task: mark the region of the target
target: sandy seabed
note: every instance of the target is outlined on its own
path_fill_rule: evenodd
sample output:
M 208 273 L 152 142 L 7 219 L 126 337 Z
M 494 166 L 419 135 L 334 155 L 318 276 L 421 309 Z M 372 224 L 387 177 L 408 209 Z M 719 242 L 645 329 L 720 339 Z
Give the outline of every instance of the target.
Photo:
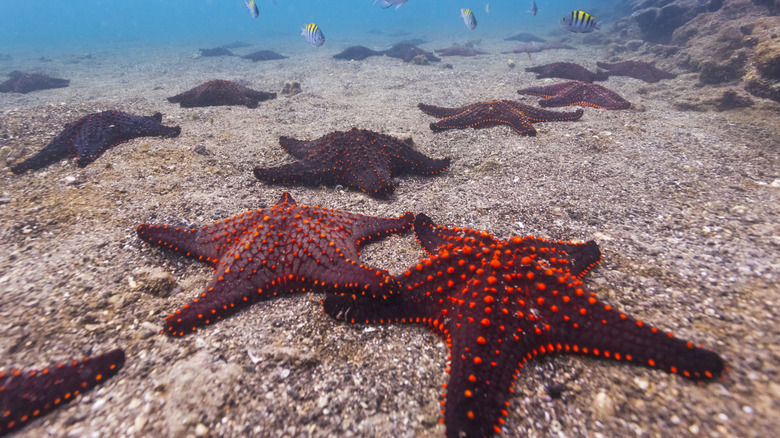
M 30 369 L 122 347 L 128 356 L 124 370 L 102 386 L 23 429 L 19 436 L 359 436 L 442 437 L 439 402 L 448 352 L 444 343 L 422 326 L 349 326 L 321 314 L 319 294 L 301 294 L 260 303 L 181 340 L 159 334 L 165 315 L 193 300 L 211 277 L 209 267 L 151 248 L 136 238 L 135 228 L 142 222 L 201 225 L 251 209 L 272 206 L 285 190 L 299 202 L 379 216 L 397 216 L 406 211 L 425 213 L 442 225 L 474 227 L 504 237 L 529 234 L 556 239 L 595 239 L 605 258 L 584 283 L 613 307 L 720 353 L 729 365 L 724 379 L 701 385 L 658 371 L 590 358 L 560 356 L 536 361 L 522 370 L 511 397 L 503 436 L 545 437 L 560 436 L 769 436 L 780 427 L 780 329 L 776 320 L 780 290 L 780 198 L 778 104 L 759 100 L 753 108 L 723 112 L 681 112 L 673 104 L 680 96 L 718 94 L 711 88 L 699 88 L 693 73 L 652 85 L 620 76 L 603 83 L 636 105 L 629 111 L 587 109 L 579 122 L 537 123 L 537 137 L 518 136 L 508 127 L 433 133 L 427 125 L 435 120 L 415 108 L 419 102 L 452 107 L 492 99 L 513 99 L 536 105 L 537 98 L 516 95 L 517 88 L 560 82 L 555 79 L 538 80 L 523 67 L 570 60 L 594 69 L 596 60 L 609 60 L 598 48 L 513 55 L 498 54 L 514 43 L 484 39 L 481 48 L 492 54 L 418 67 L 385 56 L 355 63 L 330 59 L 349 44 L 329 43 L 322 47 L 260 45 L 235 52 L 275 49 L 290 59 L 256 63 L 237 58 L 195 58 L 193 47 L 134 47 L 59 55 L 20 57 L 0 65 L 3 74 L 17 68 L 72 79 L 69 88 L 0 96 L 0 367 Z M 280 135 L 309 139 L 355 126 L 414 140 L 419 150 L 432 157 L 452 157 L 451 169 L 436 177 L 400 177 L 393 197 L 379 201 L 354 190 L 263 185 L 252 176 L 252 167 L 293 161 L 277 144 Z M 111 108 L 145 116 L 162 111 L 164 124 L 182 126 L 178 139 L 140 138 L 114 148 L 82 170 L 71 159 L 18 177 L 7 166 L 33 154 L 77 117 Z M 257 110 L 242 107 L 180 108 L 164 99 L 213 78 L 236 80 L 258 90 L 279 92 L 286 81 L 300 81 L 304 93 L 261 103 Z M 366 263 L 399 273 L 424 255 L 411 234 L 369 245 L 362 256 Z M 547 387 L 563 387 L 562 398 L 551 399 Z M 424 44 L 426 49 L 450 46 L 450 39 Z M 176 282 L 169 295 L 164 283 Z

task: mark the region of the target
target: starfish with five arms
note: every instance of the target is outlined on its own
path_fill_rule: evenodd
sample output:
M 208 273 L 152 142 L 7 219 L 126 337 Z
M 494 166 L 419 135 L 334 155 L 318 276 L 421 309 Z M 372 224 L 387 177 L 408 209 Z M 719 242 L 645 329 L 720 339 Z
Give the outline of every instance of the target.
M 518 93 L 543 97 L 544 99 L 539 101 L 539 105 L 543 107 L 556 107 L 578 105 L 610 110 L 630 109 L 631 104 L 615 92 L 600 85 L 582 81 L 571 81 L 567 82 L 545 86 L 531 87 L 523 89 L 517 91 Z
M 317 139 L 308 141 L 285 137 L 280 137 L 280 145 L 300 161 L 272 168 L 255 167 L 254 174 L 262 182 L 280 184 L 327 185 L 342 184 L 346 186 L 359 189 L 373 197 L 385 197 L 393 193 L 395 189 L 392 177 L 402 174 L 431 175 L 437 174 L 447 169 L 450 163 L 450 158 L 433 159 L 413 149 L 414 144 L 411 138 L 405 140 L 368 130 L 354 128 L 349 131 L 335 131 Z
M 398 282 L 385 271 L 359 263 L 360 247 L 365 243 L 410 230 L 414 218 L 411 212 L 397 218 L 381 218 L 298 204 L 286 191 L 273 207 L 246 212 L 201 228 L 183 229 L 165 225 L 141 224 L 136 231 L 140 239 L 158 247 L 175 251 L 187 257 L 209 263 L 214 270 L 214 274 L 205 291 L 191 303 L 167 316 L 164 331 L 170 335 L 181 336 L 195 331 L 200 327 L 214 322 L 258 301 L 268 299 L 282 292 L 335 290 L 358 295 L 368 294 L 375 298 L 399 290 Z
M 509 405 L 508 397 L 521 369 L 527 363 L 548 354 L 569 354 L 588 355 L 656 368 L 695 380 L 713 379 L 723 371 L 724 363 L 718 355 L 630 317 L 597 299 L 595 294 L 586 290 L 581 279 L 601 258 L 596 242 L 577 243 L 554 241 L 529 236 L 498 239 L 487 233 L 469 229 L 439 227 L 421 213 L 414 221 L 415 235 L 430 256 L 398 276 L 402 291 L 380 300 L 347 292 L 327 296 L 323 303 L 325 313 L 355 323 L 403 322 L 425 324 L 446 341 L 451 353 L 443 414 L 448 437 L 482 437 L 500 433 Z
M 511 126 L 516 132 L 522 135 L 535 136 L 537 131 L 531 123 L 555 121 L 569 121 L 581 119 L 584 110 L 580 109 L 574 112 L 558 112 L 540 109 L 510 100 L 492 100 L 494 101 L 480 102 L 462 107 L 452 108 L 441 107 L 419 103 L 418 108 L 427 114 L 440 118 L 438 122 L 430 123 L 430 129 L 435 132 L 451 129 L 463 129 L 470 127 L 477 129 L 491 127 L 503 124 Z

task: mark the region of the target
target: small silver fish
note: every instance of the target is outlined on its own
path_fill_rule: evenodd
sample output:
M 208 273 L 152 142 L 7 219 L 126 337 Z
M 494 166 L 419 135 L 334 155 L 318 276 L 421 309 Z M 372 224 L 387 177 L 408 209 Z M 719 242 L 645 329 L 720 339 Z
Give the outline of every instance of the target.
M 255 2 L 255 0 L 244 0 L 245 4 L 253 18 L 258 18 L 259 14 L 259 11 L 257 6 Z
M 560 23 L 563 28 L 572 32 L 581 33 L 588 33 L 600 28 L 600 24 L 596 21 L 595 17 L 590 14 L 583 11 L 573 11 L 570 16 L 563 17 Z
M 529 12 L 534 16 L 536 16 L 538 11 L 538 8 L 536 3 L 535 0 L 531 0 L 531 8 Z
M 486 3 L 485 6 L 485 11 L 486 13 L 490 13 L 490 7 L 489 3 Z
M 378 2 L 382 8 L 388 8 L 394 5 L 396 5 L 395 9 L 397 9 L 404 5 L 408 0 L 374 0 L 373 5 L 376 5 Z
M 314 23 L 310 23 L 305 25 L 302 29 L 301 35 L 304 36 L 305 40 L 314 47 L 318 47 L 323 45 L 325 41 L 324 35 L 318 26 Z
M 464 7 L 461 11 L 461 16 L 463 19 L 465 24 L 470 30 L 474 30 L 477 26 L 477 22 L 472 10 Z

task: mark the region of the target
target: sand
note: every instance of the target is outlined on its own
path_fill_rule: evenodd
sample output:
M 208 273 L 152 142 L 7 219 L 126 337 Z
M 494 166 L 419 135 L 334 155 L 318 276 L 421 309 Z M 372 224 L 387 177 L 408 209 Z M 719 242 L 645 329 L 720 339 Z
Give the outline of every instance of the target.
M 278 436 L 443 436 L 438 403 L 448 353 L 443 342 L 421 326 L 349 326 L 321 314 L 319 294 L 300 294 L 257 304 L 235 316 L 179 340 L 159 334 L 165 315 L 191 301 L 210 279 L 209 267 L 149 247 L 136 238 L 135 227 L 142 222 L 202 225 L 243 211 L 270 206 L 287 190 L 300 202 L 380 216 L 422 211 L 441 224 L 487 230 L 499 237 L 530 234 L 556 239 L 595 239 L 603 250 L 604 262 L 587 277 L 586 285 L 614 307 L 720 353 L 729 365 L 723 379 L 700 385 L 663 372 L 590 358 L 561 356 L 537 361 L 521 371 L 512 396 L 503 436 L 770 436 L 778 427 L 780 340 L 777 321 L 780 232 L 780 198 L 778 104 L 758 99 L 752 108 L 722 112 L 684 112 L 674 106 L 681 96 L 717 94 L 721 91 L 696 85 L 696 74 L 650 85 L 630 78 L 613 78 L 603 83 L 635 104 L 631 111 L 586 110 L 580 122 L 537 123 L 537 137 L 518 136 L 508 127 L 433 133 L 427 125 L 435 120 L 415 108 L 419 102 L 453 107 L 502 97 L 536 105 L 537 98 L 516 95 L 518 88 L 559 82 L 555 79 L 537 80 L 523 67 L 568 60 L 594 69 L 596 60 L 612 61 L 598 47 L 517 55 L 498 54 L 515 44 L 495 38 L 478 47 L 493 54 L 469 58 L 448 58 L 431 66 L 416 66 L 385 57 L 350 63 L 329 58 L 350 44 L 330 41 L 318 50 L 302 44 L 259 44 L 244 50 L 274 49 L 290 59 L 256 63 L 236 58 L 196 58 L 197 47 L 129 47 L 74 53 L 16 56 L 0 73 L 20 68 L 72 79 L 69 88 L 0 97 L 0 367 L 29 369 L 122 347 L 128 363 L 116 377 L 67 406 L 29 424 L 18 436 Z M 252 177 L 252 167 L 292 161 L 276 142 L 281 135 L 310 138 L 356 126 L 414 140 L 419 150 L 433 157 L 452 157 L 451 169 L 436 177 L 401 177 L 390 200 L 376 200 L 350 189 L 267 186 Z M 140 138 L 114 148 L 83 170 L 69 160 L 17 177 L 7 166 L 40 150 L 70 120 L 110 108 L 146 115 L 161 111 L 167 125 L 180 125 L 183 133 L 176 139 Z M 260 91 L 280 91 L 285 81 L 300 80 L 304 93 L 263 103 L 256 109 L 229 107 L 182 109 L 164 99 L 213 78 L 237 80 Z M 364 249 L 364 262 L 400 273 L 423 254 L 411 235 L 390 238 Z M 449 46 L 454 40 L 440 39 L 423 46 L 428 50 Z M 563 387 L 562 398 L 551 399 L 547 387 Z

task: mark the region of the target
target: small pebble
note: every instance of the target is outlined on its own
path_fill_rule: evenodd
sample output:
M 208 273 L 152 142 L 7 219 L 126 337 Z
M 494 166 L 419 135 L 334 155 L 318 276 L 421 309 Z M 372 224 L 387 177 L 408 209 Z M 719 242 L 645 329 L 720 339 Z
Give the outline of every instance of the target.
M 753 414 L 754 412 L 753 408 L 749 406 L 746 405 L 742 407 L 743 412 L 747 413 L 748 414 Z
M 692 435 L 698 435 L 700 431 L 700 427 L 696 424 L 692 424 L 688 429 Z
M 209 432 L 209 428 L 201 423 L 198 423 L 195 429 L 195 435 L 199 437 L 201 437 L 206 436 Z
M 677 415 L 673 415 L 670 419 L 670 422 L 673 424 L 678 425 L 681 423 L 681 419 Z
M 721 412 L 718 416 L 719 421 L 723 422 L 727 422 L 729 419 L 729 418 L 726 414 L 722 413 Z

